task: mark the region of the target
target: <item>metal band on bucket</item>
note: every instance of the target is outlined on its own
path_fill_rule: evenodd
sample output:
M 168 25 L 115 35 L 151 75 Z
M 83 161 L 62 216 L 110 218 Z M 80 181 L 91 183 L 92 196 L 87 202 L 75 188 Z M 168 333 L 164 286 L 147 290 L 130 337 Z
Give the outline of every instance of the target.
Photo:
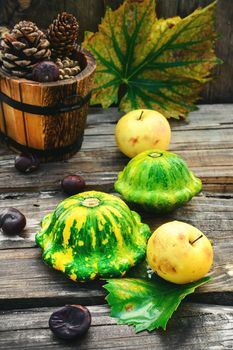
M 83 135 L 76 139 L 76 140 L 73 144 L 66 146 L 56 148 L 52 149 L 44 150 L 37 149 L 30 147 L 25 146 L 17 142 L 8 136 L 1 132 L 0 133 L 0 141 L 1 141 L 10 146 L 24 153 L 31 153 L 35 154 L 39 157 L 50 157 L 64 155 L 68 153 L 78 151 L 81 147 L 83 140 Z
M 39 115 L 54 115 L 62 113 L 67 112 L 73 111 L 81 108 L 90 100 L 91 96 L 91 90 L 87 95 L 83 96 L 77 95 L 72 95 L 65 98 L 66 100 L 72 98 L 76 98 L 77 102 L 74 104 L 59 104 L 51 106 L 40 106 L 28 104 L 18 101 L 17 101 L 13 99 L 1 92 L 0 93 L 0 101 L 1 101 L 16 109 L 27 113 Z

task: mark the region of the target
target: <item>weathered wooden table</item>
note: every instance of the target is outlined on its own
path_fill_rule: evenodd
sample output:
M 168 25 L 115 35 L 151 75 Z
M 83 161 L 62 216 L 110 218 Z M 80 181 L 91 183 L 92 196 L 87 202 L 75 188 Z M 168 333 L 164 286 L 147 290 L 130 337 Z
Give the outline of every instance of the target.
M 82 174 L 87 181 L 87 188 L 113 192 L 113 184 L 118 171 L 127 163 L 128 159 L 122 155 L 116 147 L 114 139 L 114 124 L 119 115 L 116 109 L 103 110 L 97 109 L 90 109 L 84 143 L 81 151 L 69 161 L 42 165 L 39 171 L 28 175 L 19 174 L 14 167 L 14 154 L 2 145 L 0 149 L 0 189 L 1 207 L 14 206 L 27 216 L 27 228 L 21 237 L 8 238 L 0 232 L 0 349 L 63 349 L 67 348 L 88 349 L 233 349 L 233 126 L 233 105 L 202 105 L 199 111 L 191 114 L 186 122 L 172 122 L 172 143 L 170 149 L 183 157 L 191 168 L 203 181 L 203 192 L 186 205 L 165 217 L 159 217 L 143 214 L 143 219 L 154 229 L 163 222 L 173 219 L 183 220 L 204 231 L 213 242 L 215 255 L 212 282 L 198 289 L 196 294 L 186 299 L 169 322 L 166 332 L 160 330 L 150 333 L 144 332 L 136 335 L 132 327 L 117 325 L 116 320 L 109 316 L 109 309 L 105 304 L 105 292 L 97 282 L 90 284 L 77 284 L 67 279 L 60 273 L 52 270 L 42 262 L 40 249 L 36 247 L 34 237 L 39 228 L 39 223 L 44 214 L 52 210 L 64 196 L 60 191 L 60 181 L 64 175 L 72 173 Z M 49 316 L 54 310 L 67 303 L 78 303 L 90 306 L 93 318 L 92 326 L 88 333 L 82 340 L 69 343 L 61 341 L 54 337 L 48 327 Z

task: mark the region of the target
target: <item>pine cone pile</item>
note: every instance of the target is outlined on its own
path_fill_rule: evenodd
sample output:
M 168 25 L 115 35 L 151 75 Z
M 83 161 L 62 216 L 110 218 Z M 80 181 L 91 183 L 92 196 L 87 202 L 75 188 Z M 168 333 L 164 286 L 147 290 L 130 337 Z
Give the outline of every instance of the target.
M 13 76 L 22 77 L 29 79 L 35 79 L 41 82 L 54 81 L 55 63 L 60 73 L 56 75 L 56 79 L 67 79 L 75 76 L 81 71 L 80 66 L 78 61 L 74 59 L 75 55 L 79 49 L 77 42 L 79 27 L 77 20 L 73 15 L 63 12 L 56 17 L 53 21 L 45 33 L 40 30 L 35 24 L 29 21 L 21 21 L 15 25 L 12 31 L 4 33 L 0 42 L 0 64 L 3 71 Z M 44 74 L 44 69 L 41 68 L 46 66 L 46 74 Z M 28 0 L 22 4 L 28 5 Z M 43 65 L 37 65 L 41 63 L 46 63 Z M 43 80 L 45 75 L 47 80 Z M 53 80 L 48 80 L 51 76 Z M 51 72 L 47 71 L 51 68 Z M 49 59 L 51 64 L 48 63 Z
M 34 66 L 39 62 L 49 58 L 51 53 L 49 46 L 50 44 L 45 35 L 35 24 L 29 21 L 22 21 L 15 25 L 15 26 L 10 33 L 6 33 L 1 43 L 2 49 L 2 69 L 9 74 L 14 75 L 20 77 L 26 77 L 30 75 Z
M 59 69 L 59 79 L 61 80 L 68 79 L 77 75 L 81 70 L 78 61 L 73 60 L 68 57 L 63 58 L 65 59 L 58 58 L 55 62 Z
M 72 55 L 73 51 L 77 48 L 77 40 L 79 27 L 78 23 L 76 19 L 73 15 L 64 12 L 59 14 L 49 27 L 47 35 L 49 40 L 51 44 L 51 49 L 53 57 L 63 58 Z

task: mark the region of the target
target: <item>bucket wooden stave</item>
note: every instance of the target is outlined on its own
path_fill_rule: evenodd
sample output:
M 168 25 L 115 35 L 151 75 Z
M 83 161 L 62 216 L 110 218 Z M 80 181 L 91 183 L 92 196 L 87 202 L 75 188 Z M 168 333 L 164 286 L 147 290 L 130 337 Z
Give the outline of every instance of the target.
M 2 137 L 7 143 L 9 147 L 19 152 L 24 151 L 37 153 L 42 161 L 46 161 L 66 159 L 70 158 L 81 147 L 83 135 L 85 127 L 88 108 L 88 101 L 80 109 L 70 110 L 52 115 L 34 114 L 17 109 L 11 106 L 7 102 L 0 101 L 0 129 Z M 91 91 L 96 65 L 94 58 L 88 51 L 84 50 L 77 53 L 78 59 L 83 70 L 75 78 L 49 83 L 40 83 L 24 79 L 12 77 L 7 75 L 1 70 L 0 92 L 14 100 L 29 105 L 44 107 L 48 107 L 61 105 L 76 105 L 78 96 L 84 97 L 89 95 Z

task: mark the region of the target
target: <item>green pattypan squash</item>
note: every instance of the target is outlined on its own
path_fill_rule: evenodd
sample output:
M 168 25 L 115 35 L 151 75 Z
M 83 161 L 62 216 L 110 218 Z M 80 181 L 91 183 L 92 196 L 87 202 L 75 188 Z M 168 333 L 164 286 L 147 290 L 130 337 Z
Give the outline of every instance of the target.
M 189 200 L 201 190 L 202 186 L 201 180 L 196 177 L 188 168 L 183 159 L 177 155 L 166 151 L 152 149 L 139 154 L 130 161 L 124 169 L 123 171 L 118 174 L 118 178 L 115 184 L 115 190 L 121 194 L 125 200 L 141 206 L 144 209 L 156 212 L 168 212 L 182 205 Z
M 83 281 L 90 280 L 100 277 L 107 278 L 115 276 L 123 276 L 131 267 L 144 258 L 146 250 L 147 241 L 151 233 L 148 225 L 141 223 L 141 217 L 135 212 L 130 210 L 126 204 L 119 198 L 114 195 L 93 191 L 78 194 L 68 198 L 61 202 L 51 214 L 46 215 L 42 221 L 42 230 L 36 234 L 36 242 L 43 250 L 43 257 L 44 261 L 54 268 L 63 272 L 71 279 L 75 281 Z

